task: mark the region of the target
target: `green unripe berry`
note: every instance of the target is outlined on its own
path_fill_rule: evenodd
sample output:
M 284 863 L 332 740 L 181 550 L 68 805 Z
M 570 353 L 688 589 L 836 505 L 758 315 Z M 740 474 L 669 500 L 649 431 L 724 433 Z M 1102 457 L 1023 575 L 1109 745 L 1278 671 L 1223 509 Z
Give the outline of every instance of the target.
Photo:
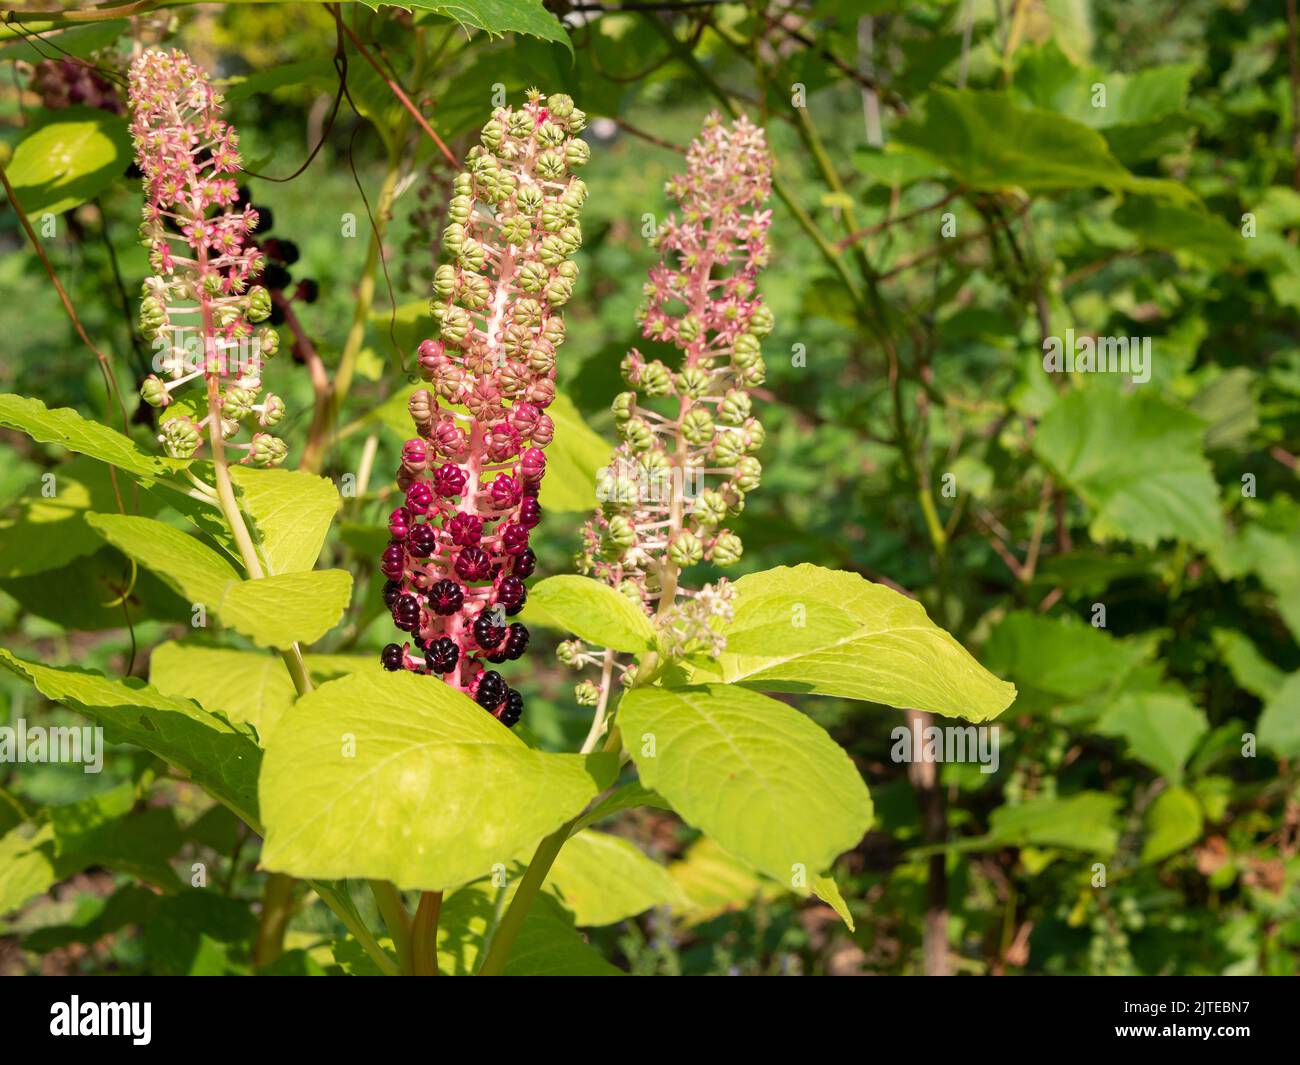
M 249 320 L 255 323 L 263 321 L 270 316 L 272 308 L 272 301 L 269 291 L 264 287 L 259 285 L 250 289 L 247 295 L 247 305 L 246 314 Z
M 740 426 L 751 415 L 752 403 L 748 394 L 739 390 L 732 389 L 727 392 L 718 408 L 718 419 L 722 424 L 730 426 Z
M 670 560 L 680 568 L 685 568 L 702 560 L 703 556 L 703 546 L 698 538 L 688 530 L 682 530 L 673 539 L 669 546 L 668 551 Z
M 711 527 L 719 526 L 727 517 L 727 504 L 719 491 L 710 488 L 703 491 L 695 498 L 692 513 L 695 520 L 704 526 Z
M 664 396 L 670 394 L 672 390 L 672 376 L 666 365 L 656 360 L 645 365 L 641 372 L 640 387 L 649 396 Z
M 708 373 L 700 367 L 691 366 L 683 369 L 675 378 L 675 384 L 678 394 L 693 399 L 699 399 L 707 395 L 710 385 L 710 378 Z
M 762 467 L 760 462 L 752 456 L 746 456 L 736 461 L 733 472 L 733 479 L 740 490 L 744 492 L 755 491 L 761 482 Z
M 714 432 L 713 420 L 707 409 L 700 407 L 693 407 L 681 422 L 681 429 L 683 437 L 692 445 L 699 446 L 706 444 L 713 438 Z
M 710 561 L 719 566 L 730 566 L 739 560 L 743 552 L 743 544 L 738 536 L 730 532 L 723 532 L 718 534 L 710 551 Z
M 157 408 L 165 407 L 171 402 L 171 398 L 162 380 L 155 375 L 150 375 L 143 380 L 141 387 L 141 395 L 143 400 L 151 406 Z
M 169 457 L 180 459 L 190 459 L 197 449 L 201 439 L 200 431 L 195 423 L 187 417 L 180 416 L 168 420 L 161 426 L 160 439 L 164 450 Z

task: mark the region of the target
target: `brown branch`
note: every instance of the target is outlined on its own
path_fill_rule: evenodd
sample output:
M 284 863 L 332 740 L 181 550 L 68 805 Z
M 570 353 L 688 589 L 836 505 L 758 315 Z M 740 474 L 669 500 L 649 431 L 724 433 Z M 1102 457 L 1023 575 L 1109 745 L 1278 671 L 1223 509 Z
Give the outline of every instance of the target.
M 954 189 L 937 201 L 902 215 L 887 219 L 849 234 L 835 243 L 837 250 L 843 251 L 859 241 L 891 227 L 897 224 L 901 224 L 914 218 L 941 208 L 961 194 L 962 189 Z

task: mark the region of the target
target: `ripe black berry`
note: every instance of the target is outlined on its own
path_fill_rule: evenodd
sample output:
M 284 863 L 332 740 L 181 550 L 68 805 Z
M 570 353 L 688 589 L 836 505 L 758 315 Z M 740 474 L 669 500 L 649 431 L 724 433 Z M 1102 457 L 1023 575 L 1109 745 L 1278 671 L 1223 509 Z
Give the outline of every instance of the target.
M 502 578 L 497 588 L 496 601 L 507 609 L 521 605 L 526 597 L 526 590 L 522 580 L 518 576 L 510 575 Z
M 396 671 L 403 669 L 404 659 L 404 653 L 402 648 L 396 644 L 389 643 L 381 652 L 381 662 L 385 670 Z
M 429 524 L 418 524 L 411 528 L 407 536 L 406 545 L 409 552 L 416 557 L 427 557 L 435 552 L 438 544 L 438 538 L 436 530 Z
M 445 616 L 456 613 L 462 607 L 464 599 L 463 592 L 460 586 L 453 581 L 444 579 L 435 583 L 429 591 L 429 601 L 432 608 L 437 614 Z
M 401 592 L 401 586 L 395 581 L 390 580 L 385 582 L 383 589 L 383 600 L 387 608 L 391 611 L 395 604 L 397 598 Z
M 473 624 L 473 630 L 476 641 L 485 650 L 491 651 L 497 648 L 507 636 L 505 628 L 496 624 L 494 618 L 490 612 L 485 611 L 478 615 Z
M 524 654 L 529 642 L 529 632 L 522 623 L 516 622 L 510 625 L 507 632 L 505 650 L 507 657 L 512 660 L 518 659 Z
M 524 496 L 520 504 L 518 520 L 520 525 L 527 529 L 531 529 L 541 521 L 541 509 L 539 501 L 533 496 Z
M 412 594 L 403 594 L 398 597 L 392 609 L 394 622 L 397 627 L 406 631 L 413 632 L 418 630 L 420 622 L 420 601 Z
M 508 727 L 512 727 L 520 720 L 523 710 L 523 697 L 518 691 L 510 689 L 503 704 L 497 712 L 498 720 Z
M 456 665 L 459 659 L 459 649 L 455 641 L 445 636 L 435 640 L 430 644 L 426 657 L 426 661 L 430 669 L 435 673 L 444 674 L 451 671 Z
M 291 279 L 289 272 L 281 265 L 271 261 L 264 268 L 258 280 L 263 286 L 272 291 L 284 289 L 289 283 Z
M 484 672 L 480 677 L 475 697 L 476 701 L 487 710 L 494 711 L 506 697 L 509 690 L 504 680 L 499 673 L 490 670 Z
M 531 548 L 525 548 L 516 558 L 512 567 L 512 573 L 521 578 L 526 578 L 534 572 L 536 565 L 536 556 Z
M 487 579 L 491 573 L 492 567 L 491 559 L 485 550 L 478 546 L 470 546 L 462 549 L 457 556 L 455 563 L 455 570 L 457 574 L 467 581 L 473 582 Z

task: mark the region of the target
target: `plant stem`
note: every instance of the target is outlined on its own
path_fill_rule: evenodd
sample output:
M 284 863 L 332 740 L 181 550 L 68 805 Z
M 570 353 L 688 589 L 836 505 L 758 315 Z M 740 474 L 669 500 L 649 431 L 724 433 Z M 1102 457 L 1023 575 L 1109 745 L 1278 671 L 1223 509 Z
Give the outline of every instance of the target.
M 501 976 L 509 953 L 526 918 L 532 903 L 578 818 L 573 818 L 555 832 L 543 839 L 528 866 L 512 901 L 498 927 L 477 976 Z
M 606 649 L 602 667 L 601 690 L 598 702 L 589 731 L 580 750 L 584 754 L 590 753 L 595 747 L 606 727 L 606 710 L 609 698 L 615 654 L 614 649 Z
M 279 873 L 270 873 L 262 894 L 262 905 L 253 952 L 253 964 L 255 968 L 262 968 L 278 959 L 283 954 L 283 939 L 289 921 L 294 911 L 294 895 L 296 882 L 292 877 Z
M 442 892 L 422 892 L 412 927 L 411 943 L 412 959 L 412 974 L 419 976 L 438 976 L 437 957 L 437 927 L 443 896 Z
M 398 955 L 401 972 L 407 975 L 412 973 L 411 921 L 398 891 L 390 881 L 372 880 L 368 883 Z

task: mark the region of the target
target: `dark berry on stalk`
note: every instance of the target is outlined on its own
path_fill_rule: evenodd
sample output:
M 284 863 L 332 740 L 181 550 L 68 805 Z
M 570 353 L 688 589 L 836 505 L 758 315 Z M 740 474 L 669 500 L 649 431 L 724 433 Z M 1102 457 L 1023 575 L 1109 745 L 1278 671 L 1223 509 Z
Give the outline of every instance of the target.
M 528 530 L 515 523 L 507 523 L 500 529 L 502 545 L 506 553 L 518 555 L 529 547 L 529 537 Z
M 521 718 L 523 710 L 523 697 L 517 690 L 509 690 L 504 703 L 497 712 L 498 720 L 508 727 L 513 727 Z
M 433 482 L 434 489 L 440 496 L 451 497 L 460 495 L 463 491 L 467 482 L 467 474 L 459 465 L 447 463 L 435 470 Z
M 526 548 L 515 557 L 511 573 L 521 578 L 526 578 L 534 572 L 536 565 L 536 556 L 531 548 Z
M 490 651 L 496 649 L 506 637 L 506 629 L 502 626 L 497 625 L 491 612 L 485 611 L 474 620 L 473 629 L 475 638 L 482 649 Z
M 304 279 L 299 281 L 296 293 L 296 298 L 307 304 L 313 304 L 318 299 L 319 293 L 319 285 L 314 279 Z
M 262 249 L 268 258 L 288 266 L 293 264 L 299 260 L 299 251 L 297 246 L 293 241 L 280 238 L 270 238 L 262 243 Z
M 508 656 L 504 648 L 499 648 L 485 656 L 488 661 L 494 664 L 501 664 L 508 660 Z
M 272 211 L 269 207 L 265 207 L 253 204 L 252 209 L 258 213 L 259 217 L 258 223 L 254 231 L 261 233 L 267 233 L 273 228 L 274 222 L 274 216 Z
M 267 321 L 271 326 L 278 326 L 283 324 L 286 320 L 283 308 L 278 302 L 273 302 Z M 299 345 L 295 344 L 293 349 L 294 359 L 298 362 L 304 362 L 305 358 L 300 350 Z
M 463 604 L 464 598 L 463 591 L 457 583 L 446 578 L 435 583 L 428 592 L 430 604 L 437 614 L 445 616 L 456 613 Z
M 459 649 L 455 641 L 449 637 L 443 636 L 433 641 L 429 646 L 426 656 L 426 661 L 430 669 L 435 673 L 444 674 L 454 669 L 459 659 Z
M 392 610 L 394 622 L 398 628 L 411 632 L 418 631 L 421 611 L 419 598 L 410 594 L 404 594 L 399 596 Z
M 385 583 L 383 590 L 383 599 L 385 606 L 392 610 L 397 598 L 401 593 L 401 586 L 395 581 L 390 580 Z
M 470 546 L 461 550 L 456 559 L 454 567 L 457 574 L 467 581 L 472 582 L 485 580 L 491 575 L 492 567 L 491 557 L 479 546 Z
M 394 581 L 399 579 L 403 575 L 405 564 L 405 551 L 403 545 L 399 542 L 390 542 L 381 556 L 381 569 L 385 576 Z
M 518 576 L 510 575 L 501 579 L 497 588 L 496 601 L 507 609 L 522 605 L 526 597 L 526 590 L 523 582 Z
M 541 521 L 541 508 L 538 500 L 535 496 L 526 495 L 521 500 L 518 519 L 520 525 L 529 530 Z
M 381 653 L 381 662 L 385 670 L 392 671 L 402 670 L 404 663 L 404 651 L 399 645 L 390 643 L 384 647 Z
M 526 627 L 520 622 L 515 622 L 509 625 L 507 632 L 505 650 L 508 658 L 512 660 L 518 659 L 524 654 L 529 642 L 529 633 Z
M 408 551 L 414 556 L 423 558 L 432 554 L 436 551 L 438 544 L 437 532 L 433 527 L 427 524 L 419 524 L 411 528 L 407 536 L 406 543 Z
M 484 672 L 480 677 L 475 696 L 476 701 L 487 710 L 492 711 L 496 709 L 506 697 L 509 690 L 504 680 L 499 673 L 490 670 Z
M 273 262 L 267 263 L 258 279 L 261 284 L 268 289 L 274 291 L 283 289 L 290 283 L 291 279 L 289 272 L 280 264 Z

